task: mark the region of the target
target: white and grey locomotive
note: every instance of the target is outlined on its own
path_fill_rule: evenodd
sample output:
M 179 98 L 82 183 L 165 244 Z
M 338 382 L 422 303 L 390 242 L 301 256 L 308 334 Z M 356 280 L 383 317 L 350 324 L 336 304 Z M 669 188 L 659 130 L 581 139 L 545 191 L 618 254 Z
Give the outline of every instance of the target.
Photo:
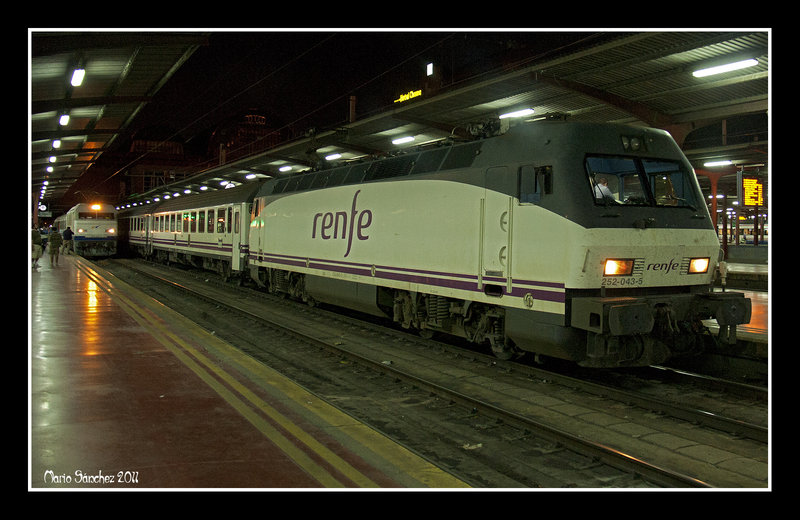
M 266 181 L 247 193 L 248 225 L 243 227 L 228 268 L 248 274 L 259 286 L 312 302 L 323 302 L 387 318 L 425 334 L 440 332 L 460 336 L 477 343 L 488 343 L 499 357 L 524 352 L 571 360 L 590 367 L 640 366 L 661 363 L 672 356 L 698 351 L 709 336 L 701 321 L 715 318 L 720 326 L 720 342 L 734 342 L 736 325 L 750 322 L 750 301 L 739 293 L 712 291 L 720 244 L 691 165 L 667 131 L 632 126 L 549 121 L 515 126 L 496 136 Z M 151 246 L 177 250 L 177 237 Z
M 53 227 L 63 234 L 68 226 L 73 233 L 73 248 L 76 253 L 83 256 L 100 257 L 113 256 L 117 251 L 118 234 L 117 211 L 114 206 L 106 203 L 79 203 L 71 208 L 68 212 L 55 219 Z

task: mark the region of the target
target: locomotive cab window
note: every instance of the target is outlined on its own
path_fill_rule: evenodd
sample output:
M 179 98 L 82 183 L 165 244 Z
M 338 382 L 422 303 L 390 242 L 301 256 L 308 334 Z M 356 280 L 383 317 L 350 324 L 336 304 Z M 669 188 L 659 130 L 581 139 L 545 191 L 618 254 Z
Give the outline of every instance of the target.
M 686 170 L 682 164 L 676 161 L 605 156 L 591 156 L 586 158 L 586 168 L 591 192 L 596 205 L 618 205 L 681 207 L 698 208 L 698 200 L 690 172 Z
M 78 219 L 93 219 L 108 220 L 112 220 L 116 217 L 114 213 L 94 211 L 88 212 L 78 212 Z
M 536 171 L 533 165 L 526 165 L 519 168 L 519 203 L 534 203 L 539 202 L 541 194 L 536 181 Z
M 523 204 L 539 203 L 543 194 L 552 194 L 552 166 L 546 166 L 536 167 L 532 165 L 524 165 L 519 168 L 518 188 L 519 202 Z

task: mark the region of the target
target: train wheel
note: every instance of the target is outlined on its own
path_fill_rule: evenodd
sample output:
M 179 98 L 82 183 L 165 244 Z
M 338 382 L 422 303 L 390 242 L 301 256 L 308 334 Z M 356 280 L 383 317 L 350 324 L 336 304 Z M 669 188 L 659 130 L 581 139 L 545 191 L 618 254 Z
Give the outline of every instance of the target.
M 516 359 L 522 356 L 523 352 L 519 350 L 509 338 L 502 340 L 491 338 L 490 341 L 492 353 L 499 359 L 506 360 Z
M 218 269 L 219 273 L 223 280 L 223 281 L 227 282 L 230 278 L 231 274 L 231 268 L 229 263 L 224 261 L 220 261 L 218 265 Z
M 432 339 L 436 332 L 430 329 L 418 329 L 418 335 L 423 338 L 426 339 Z

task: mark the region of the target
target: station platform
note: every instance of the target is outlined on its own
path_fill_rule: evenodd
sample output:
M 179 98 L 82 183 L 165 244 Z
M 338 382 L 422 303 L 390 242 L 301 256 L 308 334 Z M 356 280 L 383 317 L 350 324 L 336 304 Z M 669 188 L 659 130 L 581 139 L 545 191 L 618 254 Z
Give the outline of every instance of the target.
M 219 489 L 422 488 L 455 489 L 468 485 L 340 411 L 128 285 L 100 271 L 81 257 L 62 256 L 58 267 L 51 267 L 44 257 L 30 275 L 29 352 L 29 490 L 76 489 Z
M 727 262 L 726 285 L 731 288 L 760 291 L 767 291 L 769 287 L 769 268 L 767 264 L 762 263 Z M 720 285 L 720 280 L 718 279 L 716 284 Z
M 767 345 L 769 341 L 770 309 L 769 278 L 770 272 L 767 264 L 757 263 L 734 263 L 727 263 L 727 283 L 724 288 L 718 283 L 714 290 L 718 291 L 725 290 L 744 293 L 751 301 L 751 318 L 749 324 L 737 326 L 737 336 L 740 340 L 756 344 Z M 715 332 L 718 328 L 715 323 L 709 323 L 711 329 Z M 765 356 L 767 351 L 760 349 Z

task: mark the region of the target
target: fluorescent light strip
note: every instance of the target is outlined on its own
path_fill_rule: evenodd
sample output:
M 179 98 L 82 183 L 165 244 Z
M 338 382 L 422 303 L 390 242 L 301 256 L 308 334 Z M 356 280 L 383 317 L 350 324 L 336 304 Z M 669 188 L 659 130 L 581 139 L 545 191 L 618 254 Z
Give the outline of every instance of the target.
M 728 160 L 719 160 L 721 161 L 716 161 L 708 162 L 704 163 L 704 166 L 707 167 L 721 166 L 730 165 L 732 164 L 732 161 Z
M 500 119 L 511 118 L 521 117 L 533 114 L 534 110 L 529 108 L 521 110 L 512 112 L 500 115 L 499 117 Z
M 71 85 L 76 87 L 81 85 L 85 75 L 85 69 L 75 69 L 72 76 L 71 81 Z
M 757 65 L 758 61 L 754 58 L 723 65 L 703 69 L 693 72 L 693 76 L 698 77 L 704 77 L 708 76 L 736 70 Z

